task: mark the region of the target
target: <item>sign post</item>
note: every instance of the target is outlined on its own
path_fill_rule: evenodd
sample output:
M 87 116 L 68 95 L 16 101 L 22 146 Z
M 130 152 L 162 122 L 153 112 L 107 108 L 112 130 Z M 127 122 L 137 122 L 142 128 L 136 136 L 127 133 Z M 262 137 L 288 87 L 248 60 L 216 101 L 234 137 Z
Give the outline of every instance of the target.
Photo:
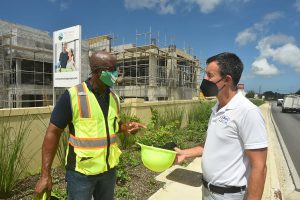
M 81 83 L 81 25 L 75 26 L 53 32 L 53 107 L 56 102 L 56 98 L 55 87 L 63 87 L 68 88 Z

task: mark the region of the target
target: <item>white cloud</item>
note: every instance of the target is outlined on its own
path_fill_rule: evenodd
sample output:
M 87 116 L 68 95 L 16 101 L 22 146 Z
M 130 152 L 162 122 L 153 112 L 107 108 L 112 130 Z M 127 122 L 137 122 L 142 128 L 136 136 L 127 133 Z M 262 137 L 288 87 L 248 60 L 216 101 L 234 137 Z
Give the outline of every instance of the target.
M 294 5 L 298 12 L 299 10 L 300 12 L 300 0 L 296 0 L 295 4 Z
M 267 59 L 265 58 L 255 60 L 252 64 L 252 71 L 255 75 L 270 76 L 279 74 L 279 69 L 278 71 L 277 67 L 272 64 L 268 63 Z
M 58 6 L 61 11 L 67 10 L 69 8 L 70 0 L 47 0 L 50 2 L 56 5 L 58 5 Z
M 63 11 L 68 9 L 69 8 L 69 4 L 66 2 L 62 1 L 61 3 L 60 1 L 60 10 Z
M 288 43 L 290 44 L 285 44 L 285 45 L 275 50 L 273 57 L 273 61 L 274 60 L 278 62 L 292 67 L 296 72 L 300 73 L 300 48 L 293 44 L 292 44 Z
M 277 34 L 279 35 L 274 35 L 268 36 L 260 40 L 256 48 L 258 49 L 260 53 L 260 57 L 273 57 L 274 54 L 276 49 L 275 50 L 276 46 L 278 49 L 278 46 L 282 46 L 288 43 L 294 43 L 295 41 L 295 39 L 291 36 L 284 35 L 282 34 Z M 275 46 L 275 49 L 274 47 Z
M 221 4 L 227 2 L 224 0 L 124 0 L 124 4 L 127 9 L 132 10 L 144 9 L 155 10 L 162 14 L 172 14 L 176 13 L 177 10 L 191 11 L 194 7 L 198 7 L 201 13 L 209 13 L 214 11 Z M 250 0 L 231 0 L 227 3 L 234 5 L 238 2 L 241 3 L 246 3 Z
M 150 9 L 155 7 L 157 3 L 161 2 L 158 0 L 125 0 L 125 7 L 129 9 L 133 9 L 146 8 Z
M 295 44 L 295 38 L 293 37 L 281 34 L 277 35 L 272 35 L 264 38 L 260 40 L 256 48 L 258 49 L 260 54 L 258 58 L 253 62 L 252 67 L 252 72 L 256 75 L 261 75 L 270 76 L 278 74 L 279 72 L 278 68 L 274 65 L 269 62 L 276 62 L 277 65 L 285 65 L 290 67 L 296 72 L 300 73 L 300 48 Z
M 162 14 L 175 14 L 174 1 L 173 4 L 169 3 L 169 0 L 125 0 L 124 2 L 126 8 L 131 10 L 146 9 L 157 9 L 158 7 L 158 12 Z
M 246 45 L 248 43 L 256 40 L 256 33 L 251 30 L 253 29 L 248 28 L 250 29 L 246 29 L 243 31 L 238 33 L 237 37 L 235 38 L 235 42 L 239 44 L 240 45 Z
M 266 14 L 263 19 L 263 23 L 266 24 L 267 24 L 273 21 L 282 17 L 283 17 L 283 13 L 281 12 L 277 12 L 279 11 L 275 12 L 274 12 Z
M 209 13 L 213 11 L 216 7 L 222 3 L 222 0 L 184 0 L 186 3 L 191 4 L 196 4 L 199 8 L 202 13 Z
M 238 33 L 235 39 L 235 41 L 238 45 L 242 46 L 254 41 L 257 39 L 258 35 L 262 35 L 263 33 L 267 31 L 267 26 L 274 21 L 278 19 L 283 17 L 283 13 L 281 12 L 273 12 L 265 15 L 261 21 L 256 23 L 249 27 Z

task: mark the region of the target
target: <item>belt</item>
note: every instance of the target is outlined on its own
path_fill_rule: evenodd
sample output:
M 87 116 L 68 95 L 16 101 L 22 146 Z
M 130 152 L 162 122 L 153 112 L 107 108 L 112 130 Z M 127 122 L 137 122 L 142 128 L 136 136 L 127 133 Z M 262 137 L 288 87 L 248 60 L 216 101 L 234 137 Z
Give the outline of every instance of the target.
M 226 187 L 218 186 L 210 184 L 208 186 L 208 182 L 203 179 L 202 180 L 203 186 L 209 190 L 210 191 L 214 193 L 220 194 L 223 195 L 225 193 L 236 193 L 240 192 L 245 191 L 246 187 L 247 186 L 230 186 Z

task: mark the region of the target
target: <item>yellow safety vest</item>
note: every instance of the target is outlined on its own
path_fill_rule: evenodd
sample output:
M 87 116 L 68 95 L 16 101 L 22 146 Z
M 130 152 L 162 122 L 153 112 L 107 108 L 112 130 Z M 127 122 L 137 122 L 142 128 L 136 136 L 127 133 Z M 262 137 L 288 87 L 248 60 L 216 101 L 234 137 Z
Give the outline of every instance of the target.
M 75 152 L 76 162 L 74 170 L 87 175 L 94 175 L 102 173 L 112 168 L 118 164 L 121 152 L 116 143 L 116 134 L 119 129 L 119 123 L 120 119 L 119 115 L 120 109 L 120 104 L 118 96 L 111 91 L 109 95 L 109 106 L 107 120 L 106 120 L 99 104 L 95 96 L 87 87 L 86 83 L 84 81 L 83 83 L 73 87 L 68 90 L 70 95 L 72 108 L 72 122 L 74 126 L 75 133 L 69 133 L 68 145 L 66 159 L 66 164 L 67 162 L 71 147 L 73 155 Z

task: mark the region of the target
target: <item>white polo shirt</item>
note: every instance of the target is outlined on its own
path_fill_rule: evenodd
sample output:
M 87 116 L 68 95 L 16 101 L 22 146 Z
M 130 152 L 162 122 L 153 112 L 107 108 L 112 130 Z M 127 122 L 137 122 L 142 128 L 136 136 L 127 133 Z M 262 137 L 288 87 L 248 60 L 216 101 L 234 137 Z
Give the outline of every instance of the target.
M 247 185 L 247 179 L 249 175 L 250 169 L 249 161 L 245 153 L 245 149 L 258 149 L 267 147 L 267 137 L 265 123 L 259 108 L 251 102 L 240 93 L 237 93 L 224 107 L 217 111 L 219 102 L 213 107 L 208 126 L 206 139 L 202 159 L 202 167 L 204 179 L 210 183 L 215 185 L 230 186 L 240 186 Z

